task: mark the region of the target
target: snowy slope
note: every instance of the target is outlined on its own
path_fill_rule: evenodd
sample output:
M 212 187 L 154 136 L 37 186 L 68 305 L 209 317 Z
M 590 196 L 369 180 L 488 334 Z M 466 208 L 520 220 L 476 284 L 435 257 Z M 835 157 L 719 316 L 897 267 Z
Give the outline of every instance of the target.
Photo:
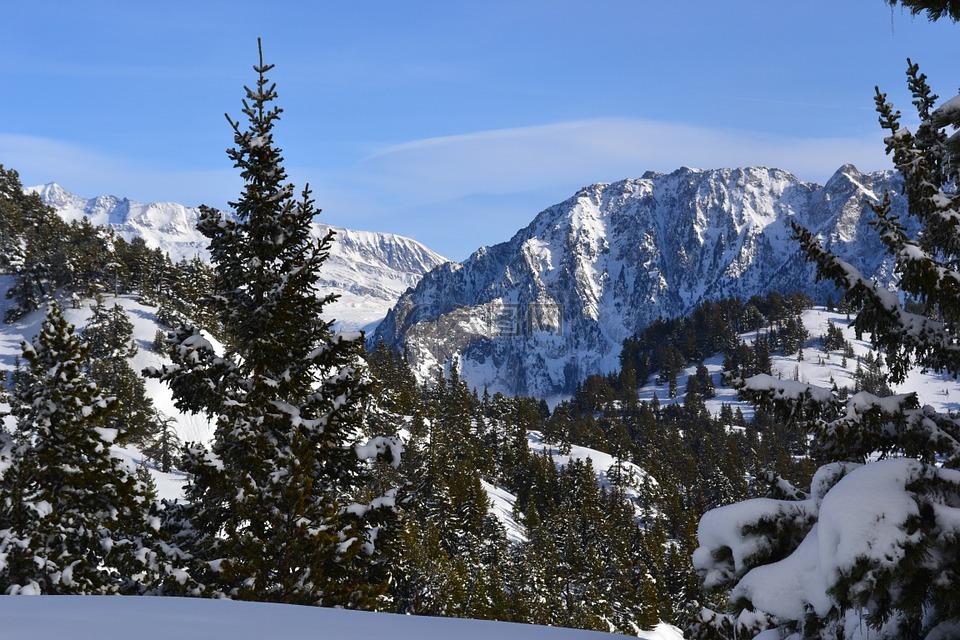
M 867 618 L 892 590 L 903 589 L 901 582 L 888 587 L 883 576 L 903 561 L 909 549 L 922 547 L 936 579 L 938 568 L 950 566 L 937 545 L 954 548 L 951 542 L 960 532 L 960 513 L 954 496 L 960 472 L 944 467 L 927 468 L 918 460 L 893 453 L 886 457 L 872 456 L 868 463 L 836 462 L 819 467 L 811 482 L 809 496 L 802 500 L 751 499 L 708 511 L 698 525 L 699 548 L 693 553 L 693 563 L 708 588 L 724 583 L 735 585 L 729 601 L 750 601 L 753 610 L 740 619 L 763 621 L 761 611 L 775 616 L 782 627 L 761 633 L 756 640 L 800 639 L 803 634 L 786 632 L 789 622 L 801 626 L 811 615 L 836 621 L 838 637 L 859 640 L 883 637 L 907 637 L 894 611 L 881 633 L 867 624 Z M 810 337 L 803 350 L 803 358 L 774 356 L 773 376 L 829 390 L 832 384 L 854 390 L 857 359 L 872 351 L 868 341 L 858 341 L 845 315 L 816 308 L 802 314 Z M 913 368 L 902 385 L 890 385 L 893 393 L 916 393 L 921 404 L 943 414 L 960 411 L 960 382 L 945 374 Z M 791 520 L 804 533 L 791 544 L 791 551 L 779 550 L 772 560 L 760 550 L 771 522 Z M 826 332 L 828 321 L 841 328 L 856 355 L 843 365 L 841 351 L 824 353 L 819 337 Z M 838 583 L 846 576 L 872 597 L 863 608 L 847 609 L 837 605 Z M 927 638 L 960 638 L 960 624 L 955 620 L 930 617 L 923 622 L 936 627 L 923 632 Z M 928 506 L 932 515 L 921 531 L 911 522 Z M 727 583 L 734 571 L 739 578 Z M 653 390 L 647 387 L 645 397 L 651 397 Z M 921 588 L 919 597 L 930 598 Z M 768 558 L 756 565 L 756 557 Z
M 856 357 L 864 357 L 873 350 L 869 342 L 869 333 L 858 340 L 847 316 L 842 313 L 828 311 L 822 306 L 804 311 L 801 317 L 809 335 L 804 347 L 802 361 L 795 355 L 788 357 L 772 353 L 772 376 L 788 380 L 795 380 L 829 389 L 835 382 L 838 388 L 846 387 L 852 391 L 855 385 Z M 944 413 L 960 411 L 960 382 L 941 372 L 926 371 L 916 368 L 909 373 L 903 384 L 890 386 L 894 393 L 917 392 L 921 405 L 929 405 Z M 704 361 L 716 387 L 717 396 L 704 402 L 713 416 L 718 414 L 723 403 L 740 408 L 745 417 L 751 418 L 754 410 L 749 403 L 738 399 L 736 390 L 721 384 L 721 372 L 723 368 L 723 355 L 713 355 Z M 668 394 L 668 383 L 657 384 L 655 378 L 642 385 L 638 394 L 640 400 L 650 402 L 655 394 L 661 405 L 683 403 L 683 393 L 689 377 L 695 375 L 696 365 L 678 373 L 678 397 L 671 399 Z M 852 345 L 855 357 L 847 359 L 846 367 L 842 365 L 842 354 L 838 352 L 824 353 L 820 337 L 826 333 L 829 322 L 842 329 L 846 340 Z M 748 332 L 739 337 L 751 345 L 756 333 Z
M 151 350 L 159 325 L 156 319 L 157 308 L 144 305 L 130 296 L 106 297 L 105 303 L 109 308 L 118 303 L 125 309 L 134 329 L 133 336 L 139 350 L 131 360 L 131 367 L 138 372 L 149 366 L 159 366 L 170 361 Z M 196 442 L 209 443 L 214 431 L 208 420 L 201 415 L 183 414 L 176 409 L 168 386 L 155 379 L 145 379 L 146 393 L 160 412 L 175 419 L 177 434 L 183 442 Z M 46 313 L 46 305 L 43 308 L 27 314 L 11 324 L 0 324 L 0 371 L 10 372 L 14 369 L 16 360 L 22 353 L 20 346 L 22 341 L 28 341 L 38 334 Z M 78 308 L 72 308 L 69 303 L 63 301 L 65 319 L 81 332 L 91 314 L 91 301 L 87 300 Z M 0 276 L 0 315 L 10 303 L 5 297 L 5 293 L 14 280 L 11 276 Z
M 430 272 L 413 291 L 403 295 L 376 331 L 388 344 L 406 346 L 423 378 L 457 358 L 462 376 L 475 387 L 504 392 L 546 396 L 573 390 L 577 382 L 590 373 L 611 371 L 616 365 L 622 341 L 660 316 L 673 317 L 687 313 L 705 299 L 732 296 L 748 297 L 771 290 L 805 290 L 823 299 L 830 290 L 826 284 L 814 285 L 813 269 L 802 260 L 789 223 L 794 220 L 820 234 L 826 244 L 865 272 L 889 279 L 890 266 L 880 244 L 867 227 L 867 200 L 875 200 L 888 190 L 899 194 L 900 180 L 893 172 L 862 173 L 846 164 L 823 186 L 803 182 L 783 170 L 762 168 L 698 170 L 684 168 L 669 174 L 646 173 L 642 178 L 588 186 L 568 200 L 545 210 L 508 242 L 480 249 L 461 264 L 445 264 Z M 903 197 L 893 195 L 894 211 L 903 213 Z
M 611 478 L 618 461 L 621 468 L 620 472 L 622 479 L 620 485 L 626 498 L 635 503 L 643 498 L 643 492 L 656 491 L 658 485 L 657 481 L 638 465 L 622 460 L 618 460 L 612 455 L 579 445 L 571 445 L 568 453 L 562 453 L 557 446 L 544 441 L 541 433 L 535 431 L 527 433 L 528 447 L 539 455 L 549 455 L 559 468 L 575 460 L 584 461 L 589 460 L 595 472 L 600 487 L 612 488 Z M 638 511 L 637 516 L 647 515 Z
M 322 290 L 330 290 L 341 296 L 330 308 L 330 316 L 337 319 L 337 326 L 345 330 L 373 329 L 402 294 L 417 284 L 424 274 L 447 260 L 412 239 L 387 233 L 351 230 L 317 223 L 316 228 L 318 235 L 332 229 L 336 235 L 329 257 L 321 269 L 320 284 Z
M 333 230 L 336 234 L 329 258 L 321 273 L 321 291 L 339 293 L 342 297 L 329 307 L 330 317 L 335 318 L 338 326 L 346 330 L 372 328 L 407 289 L 416 285 L 423 274 L 447 260 L 414 240 L 393 234 L 351 230 L 317 223 L 314 230 L 318 235 Z M 206 257 L 207 240 L 195 230 L 200 210 L 175 203 L 140 203 L 113 196 L 100 196 L 88 199 L 73 195 L 54 182 L 38 187 L 30 187 L 25 191 L 38 193 L 43 201 L 54 208 L 67 221 L 87 219 L 93 224 L 110 227 L 127 240 L 137 236 L 142 237 L 150 248 L 160 248 L 175 261 L 196 256 Z
M 606 633 L 496 622 L 421 617 L 275 604 L 245 603 L 226 600 L 106 596 L 10 596 L 0 598 L 0 637 L 27 640 L 171 640 L 209 640 L 215 638 L 229 638 L 233 640 L 264 640 L 272 638 L 330 638 L 348 640 L 446 640 L 453 637 L 462 640 L 609 640 L 625 637 Z M 639 637 L 651 640 L 678 640 L 682 637 L 677 629 L 661 624 L 655 631 L 643 633 Z

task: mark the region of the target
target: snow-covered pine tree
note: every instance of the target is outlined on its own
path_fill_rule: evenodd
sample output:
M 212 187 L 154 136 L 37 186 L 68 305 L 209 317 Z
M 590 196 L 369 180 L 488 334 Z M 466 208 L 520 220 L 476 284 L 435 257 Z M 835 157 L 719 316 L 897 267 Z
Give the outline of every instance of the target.
M 242 110 L 248 121 L 247 128 L 227 117 L 234 132 L 235 147 L 227 151 L 245 182 L 241 197 L 231 204 L 234 216 L 203 206 L 198 229 L 207 237 L 216 275 L 216 293 L 209 301 L 221 324 L 225 350 L 219 354 L 196 326 L 185 326 L 172 334 L 171 349 L 174 364 L 154 372 L 172 387 L 179 409 L 205 413 L 217 423 L 211 451 L 192 445 L 184 463 L 192 478 L 186 488 L 187 504 L 167 509 L 171 523 L 190 522 L 174 538 L 191 558 L 188 570 L 208 595 L 304 604 L 373 608 L 385 591 L 389 574 L 384 550 L 395 518 L 393 492 L 364 499 L 368 454 L 400 450 L 382 438 L 366 447 L 358 444 L 358 403 L 363 385 L 358 341 L 334 333 L 322 310 L 336 297 L 318 292 L 318 275 L 333 240 L 332 231 L 318 240 L 311 231 L 316 210 L 308 187 L 296 201 L 272 133 L 282 110 L 271 104 L 278 94 L 266 75 L 274 66 L 264 64 L 261 51 L 255 87 L 247 88 Z
M 17 373 L 10 408 L 17 423 L 10 447 L 0 458 L 6 458 L 0 485 L 0 592 L 69 594 L 136 593 L 141 589 L 138 578 L 149 570 L 151 529 L 148 518 L 152 497 L 137 475 L 109 451 L 115 433 L 104 427 L 104 418 L 112 401 L 82 371 L 87 348 L 74 333 L 74 327 L 66 322 L 57 303 L 53 303 L 39 334 L 31 344 L 23 343 L 23 357 L 29 365 Z
M 883 638 L 942 638 L 960 635 L 960 458 L 960 419 L 918 405 L 916 393 L 880 397 L 863 391 L 843 401 L 828 390 L 760 375 L 745 381 L 745 388 L 769 405 L 782 407 L 784 414 L 815 422 L 814 450 L 823 464 L 815 474 L 809 494 L 793 500 L 756 499 L 707 512 L 699 525 L 700 547 L 693 558 L 709 589 L 730 589 L 731 611 L 741 636 L 773 625 L 806 638 L 844 638 L 864 620 Z M 921 220 L 921 235 L 911 239 L 890 211 L 889 199 L 873 204 L 878 232 L 896 262 L 901 292 L 891 292 L 866 278 L 853 267 L 823 249 L 814 234 L 796 226 L 795 232 L 809 258 L 817 263 L 819 276 L 833 280 L 859 309 L 855 323 L 886 356 L 892 382 L 900 382 L 914 364 L 960 375 L 960 196 L 957 189 L 960 164 L 960 95 L 934 109 L 937 100 L 917 66 L 908 61 L 908 82 L 921 123 L 915 134 L 900 126 L 900 117 L 878 89 L 876 99 L 881 125 L 888 131 L 887 150 L 903 177 L 910 214 Z
M 20 202 L 24 196 L 22 184 L 18 174 L 15 170 L 6 168 L 0 163 L 0 271 L 5 273 L 17 264 L 20 258 L 21 212 Z
M 44 205 L 37 193 L 25 194 L 16 170 L 4 169 L 0 164 L 0 250 L 0 270 L 16 274 L 16 281 L 7 293 L 7 297 L 15 302 L 5 313 L 4 321 L 9 322 L 39 307 L 59 287 L 69 282 L 70 276 L 67 243 L 63 241 L 70 236 L 70 229 L 50 206 Z
M 133 326 L 122 306 L 116 304 L 108 310 L 99 298 L 93 308 L 93 313 L 83 332 L 83 338 L 88 348 L 88 358 L 83 366 L 93 381 L 117 399 L 106 418 L 106 426 L 117 430 L 117 444 L 134 444 L 141 447 L 160 429 L 152 401 L 147 397 L 143 378 L 129 365 L 129 358 L 137 354 L 137 346 L 133 338 Z

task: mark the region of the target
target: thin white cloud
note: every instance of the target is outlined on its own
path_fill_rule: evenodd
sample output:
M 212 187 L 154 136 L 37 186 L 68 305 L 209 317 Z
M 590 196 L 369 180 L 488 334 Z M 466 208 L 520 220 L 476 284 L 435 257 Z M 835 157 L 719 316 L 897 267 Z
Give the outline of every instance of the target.
M 850 138 L 793 138 L 753 132 L 717 129 L 639 119 L 620 118 L 586 120 L 538 126 L 495 130 L 413 141 L 380 149 L 349 169 L 323 178 L 318 195 L 338 225 L 356 224 L 418 237 L 430 247 L 455 259 L 462 258 L 481 245 L 505 241 L 543 209 L 574 194 L 577 189 L 588 184 L 641 176 L 647 170 L 670 172 L 682 166 L 701 168 L 764 166 L 785 169 L 805 180 L 822 184 L 842 165 L 850 162 L 866 172 L 891 166 L 883 151 L 882 132 Z
M 640 176 L 645 170 L 671 171 L 681 166 L 704 168 L 756 166 L 780 167 L 808 181 L 825 181 L 840 165 L 850 162 L 867 171 L 887 166 L 880 135 L 860 138 L 788 138 L 758 133 L 710 129 L 687 125 L 634 119 L 598 119 L 539 126 L 497 130 L 422 140 L 388 147 L 364 159 L 355 169 L 356 177 L 388 186 L 392 190 L 422 197 L 451 198 L 473 194 L 502 194 L 535 189 L 558 184 L 582 184 Z

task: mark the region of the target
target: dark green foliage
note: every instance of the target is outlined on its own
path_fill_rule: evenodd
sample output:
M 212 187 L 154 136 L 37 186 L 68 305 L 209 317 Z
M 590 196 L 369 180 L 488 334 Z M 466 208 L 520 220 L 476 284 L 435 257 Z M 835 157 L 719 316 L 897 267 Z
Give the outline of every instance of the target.
M 935 21 L 943 18 L 947 18 L 954 22 L 960 21 L 960 4 L 955 0 L 884 0 L 892 7 L 899 5 L 907 9 L 914 15 L 925 13 L 927 17 L 930 21 Z
M 799 316 L 814 303 L 806 294 L 797 292 L 786 295 L 772 292 L 763 297 L 755 296 L 746 302 L 733 298 L 705 302 L 686 317 L 670 320 L 658 319 L 638 335 L 624 340 L 620 357 L 621 373 L 605 382 L 611 389 L 601 392 L 596 386 L 598 376 L 591 376 L 583 384 L 588 400 L 601 402 L 615 394 L 626 400 L 636 396 L 636 387 L 645 384 L 650 376 L 656 372 L 658 382 L 668 384 L 668 397 L 674 398 L 679 396 L 678 376 L 685 368 L 709 355 L 722 352 L 725 357 L 724 369 L 729 377 L 743 377 L 770 372 L 772 350 L 788 355 L 797 354 L 809 336 Z M 701 370 L 699 374 L 700 396 L 709 397 L 711 386 Z M 747 333 L 755 333 L 750 346 L 740 336 Z
M 362 362 L 355 342 L 334 335 L 321 312 L 334 297 L 317 292 L 318 274 L 333 240 L 332 232 L 318 240 L 311 233 L 313 217 L 318 213 L 308 189 L 295 201 L 272 132 L 282 110 L 271 105 L 277 94 L 266 76 L 272 67 L 261 62 L 254 68 L 258 81 L 243 103 L 248 129 L 230 120 L 236 146 L 227 152 L 245 181 L 242 194 L 234 204 L 235 217 L 204 207 L 198 229 L 207 236 L 216 277 L 208 303 L 222 329 L 226 352 L 218 355 L 196 326 L 184 325 L 174 333 L 171 354 L 176 365 L 155 373 L 170 384 L 180 409 L 205 413 L 217 422 L 212 452 L 192 445 L 183 464 L 192 477 L 186 489 L 188 504 L 167 509 L 169 522 L 189 521 L 189 526 L 175 535 L 188 557 L 187 568 L 205 594 L 301 604 L 375 608 L 381 605 L 390 572 L 387 563 L 395 503 L 393 492 L 374 496 L 369 494 L 367 471 L 353 442 L 359 435 Z
M 16 426 L 9 466 L 0 481 L 0 547 L 0 591 L 5 593 L 36 592 L 59 594 L 134 593 L 140 591 L 151 555 L 148 548 L 152 532 L 147 521 L 151 495 L 142 480 L 109 452 L 114 433 L 105 427 L 111 403 L 96 384 L 85 375 L 82 366 L 88 354 L 85 346 L 65 321 L 57 304 L 52 305 L 39 335 L 31 345 L 23 344 L 23 356 L 29 366 L 17 373 L 11 404 Z
M 110 230 L 92 225 L 87 218 L 66 224 L 52 208 L 42 203 L 38 194 L 25 194 L 17 172 L 0 166 L 0 273 L 13 273 L 17 279 L 6 294 L 15 304 L 8 309 L 4 321 L 11 322 L 51 300 L 58 291 L 70 291 L 77 299 L 107 293 L 118 295 L 137 291 L 144 302 L 156 304 L 163 301 L 179 313 L 195 317 L 204 328 L 216 332 L 216 321 L 208 313 L 209 307 L 200 303 L 201 295 L 212 291 L 210 268 L 196 259 L 175 265 L 159 249 L 149 250 L 141 237 L 126 242 Z
M 853 324 L 860 334 L 869 333 L 880 355 L 869 354 L 858 366 L 856 395 L 846 400 L 826 389 L 756 377 L 746 386 L 763 409 L 800 432 L 814 432 L 812 454 L 822 465 L 807 501 L 789 495 L 765 516 L 757 517 L 759 502 L 742 513 L 753 520 L 718 518 L 703 526 L 723 526 L 722 521 L 737 522 L 737 534 L 751 541 L 752 556 L 743 559 L 737 572 L 727 571 L 721 549 L 700 549 L 699 561 L 714 586 L 731 587 L 748 571 L 784 559 L 817 524 L 819 532 L 836 528 L 850 518 L 867 541 L 896 539 L 896 553 L 878 554 L 872 542 L 865 542 L 861 553 L 838 553 L 834 566 L 821 569 L 830 608 L 809 606 L 803 618 L 777 621 L 782 631 L 798 631 L 806 637 L 843 638 L 845 621 L 862 617 L 881 638 L 955 636 L 960 612 L 955 595 L 960 583 L 954 569 L 960 561 L 954 542 L 958 529 L 952 514 L 960 500 L 960 424 L 955 416 L 920 407 L 916 394 L 890 396 L 883 361 L 890 367 L 890 380 L 900 383 L 915 364 L 960 375 L 960 354 L 955 337 L 960 323 L 960 280 L 956 268 L 960 245 L 956 124 L 960 121 L 960 110 L 951 105 L 935 108 L 938 99 L 917 67 L 908 60 L 907 80 L 921 124 L 914 133 L 900 126 L 900 117 L 878 89 L 876 99 L 881 125 L 888 133 L 886 147 L 903 179 L 910 214 L 918 218 L 923 230 L 912 238 L 892 213 L 890 195 L 871 205 L 877 217 L 874 224 L 895 265 L 901 291 L 899 296 L 864 278 L 855 268 L 824 249 L 811 231 L 795 226 L 795 233 L 809 259 L 817 264 L 819 277 L 831 280 L 846 290 L 844 299 L 858 311 Z M 836 490 L 846 505 L 856 498 L 848 493 L 858 487 L 865 493 L 877 488 L 891 501 L 909 505 L 904 520 L 891 521 L 883 505 L 876 505 L 877 514 L 849 514 L 823 497 Z M 757 593 L 735 587 L 741 597 L 731 604 L 733 613 L 752 610 Z M 829 347 L 849 349 L 840 336 L 828 330 Z M 931 3 L 903 3 L 917 11 Z
M 141 447 L 145 456 L 163 472 L 169 472 L 182 466 L 182 444 L 176 432 L 173 419 L 155 411 L 152 420 L 156 427 Z
M 117 430 L 117 444 L 131 444 L 141 446 L 147 442 L 158 428 L 152 402 L 146 395 L 144 382 L 141 376 L 131 368 L 128 359 L 136 354 L 137 347 L 133 339 L 133 326 L 122 307 L 116 304 L 108 310 L 99 299 L 93 306 L 92 315 L 83 333 L 89 352 L 85 368 L 91 379 L 108 392 L 114 401 L 106 419 L 106 426 Z
M 854 392 L 864 391 L 879 397 L 886 397 L 893 394 L 886 381 L 887 376 L 884 372 L 884 365 L 882 356 L 876 356 L 871 352 L 858 362 L 854 375 L 855 383 Z
M 50 207 L 43 204 L 37 194 L 25 195 L 16 171 L 3 169 L 0 164 L 0 196 L 3 200 L 3 205 L 0 209 L 0 240 L 3 244 L 3 256 L 0 260 L 0 269 L 16 273 L 17 279 L 14 285 L 7 293 L 8 298 L 14 300 L 15 305 L 8 309 L 4 321 L 9 322 L 28 312 L 36 309 L 60 287 L 71 281 L 67 249 L 69 228 Z
M 833 322 L 828 321 L 826 334 L 822 337 L 823 349 L 829 352 L 843 350 L 847 344 L 842 329 Z
M 960 324 L 960 286 L 952 271 L 953 257 L 960 253 L 956 217 L 949 214 L 956 206 L 957 195 L 949 186 L 957 175 L 956 160 L 960 155 L 948 153 L 947 137 L 942 129 L 960 118 L 957 110 L 942 113 L 933 109 L 937 98 L 916 66 L 908 61 L 908 82 L 922 123 L 915 135 L 900 126 L 900 116 L 886 100 L 886 95 L 877 90 L 876 101 L 882 127 L 888 131 L 887 150 L 904 179 L 910 214 L 917 217 L 925 229 L 915 240 L 906 236 L 903 228 L 891 213 L 889 199 L 871 205 L 877 217 L 874 224 L 889 252 L 895 257 L 898 271 L 901 275 L 901 288 L 913 304 L 903 306 L 891 293 L 875 287 L 852 268 L 824 250 L 809 231 L 796 227 L 795 232 L 805 251 L 818 264 L 818 275 L 848 289 L 847 297 L 860 309 L 855 322 L 858 332 L 871 334 L 873 343 L 884 353 L 893 382 L 900 382 L 914 363 L 935 369 L 944 369 L 955 375 L 960 371 L 960 350 L 951 339 Z
M 805 435 L 779 428 L 772 420 L 750 423 L 728 405 L 717 420 L 706 411 L 700 389 L 711 388 L 705 366 L 690 378 L 691 392 L 682 405 L 666 407 L 626 401 L 617 386 L 625 379 L 621 372 L 585 379 L 575 397 L 546 414 L 535 400 L 484 395 L 482 400 L 468 390 L 455 369 L 403 401 L 412 435 L 399 471 L 411 487 L 401 558 L 391 594 L 401 612 L 484 617 L 601 629 L 613 626 L 624 633 L 651 626 L 657 619 L 678 620 L 691 599 L 705 601 L 689 558 L 696 545 L 695 527 L 703 510 L 788 485 L 780 476 L 808 482 L 810 470 L 793 455 L 806 456 Z M 528 541 L 504 546 L 500 524 L 484 515 L 486 498 L 476 485 L 480 478 L 517 496 L 513 518 L 525 527 Z M 378 346 L 370 356 L 377 390 L 387 403 L 395 403 L 408 379 L 403 358 Z M 539 431 L 557 455 L 569 454 L 575 444 L 595 447 L 617 457 L 610 469 L 600 475 L 581 460 L 558 465 L 560 459 L 529 453 L 526 433 Z M 651 472 L 642 482 L 633 475 L 633 462 Z M 748 485 L 750 476 L 765 478 Z M 790 317 L 785 304 L 780 318 Z

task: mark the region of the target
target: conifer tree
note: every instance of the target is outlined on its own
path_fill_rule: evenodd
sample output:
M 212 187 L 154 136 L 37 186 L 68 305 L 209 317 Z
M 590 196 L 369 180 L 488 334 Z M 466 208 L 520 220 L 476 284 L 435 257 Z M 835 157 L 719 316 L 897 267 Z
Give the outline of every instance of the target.
M 944 18 L 948 18 L 955 22 L 960 21 L 960 4 L 955 0 L 885 0 L 892 7 L 898 4 L 906 8 L 914 15 L 925 12 L 929 20 L 934 21 Z
M 155 412 L 152 402 L 147 396 L 143 378 L 129 365 L 129 359 L 137 353 L 137 347 L 133 337 L 133 326 L 124 309 L 118 303 L 108 310 L 99 299 L 93 307 L 93 313 L 83 332 L 83 337 L 88 347 L 88 359 L 84 366 L 90 377 L 116 400 L 108 414 L 106 421 L 107 426 L 117 430 L 117 443 L 122 444 L 130 443 L 141 446 L 147 442 L 159 427 L 155 419 Z
M 242 110 L 248 121 L 246 128 L 227 117 L 234 133 L 234 148 L 227 151 L 245 182 L 240 198 L 231 204 L 234 216 L 203 206 L 198 229 L 208 238 L 218 294 L 209 300 L 221 323 L 226 352 L 218 354 L 196 326 L 186 326 L 173 333 L 171 354 L 175 364 L 155 373 L 170 384 L 180 409 L 208 414 L 217 423 L 212 451 L 192 446 L 184 463 L 192 478 L 186 489 L 187 504 L 171 511 L 171 518 L 186 518 L 191 526 L 178 534 L 182 549 L 192 557 L 191 572 L 206 593 L 239 598 L 317 605 L 376 607 L 388 581 L 384 546 L 389 542 L 394 502 L 393 493 L 356 503 L 364 492 L 365 468 L 360 454 L 399 450 L 382 439 L 365 448 L 359 446 L 357 404 L 362 392 L 359 345 L 333 333 L 323 308 L 336 297 L 317 291 L 319 272 L 333 240 L 333 231 L 318 239 L 312 233 L 312 218 L 318 213 L 307 187 L 296 201 L 274 139 L 274 127 L 282 111 L 272 104 L 277 95 L 261 55 L 254 88 L 247 88 Z
M 16 281 L 5 295 L 15 303 L 5 311 L 4 322 L 11 322 L 25 314 L 38 308 L 61 286 L 69 282 L 70 274 L 67 246 L 71 230 L 52 208 L 42 203 L 37 193 L 25 194 L 16 171 L 6 170 L 0 165 L 0 246 L 3 250 L 0 260 L 0 269 L 17 273 Z
M 180 454 L 183 447 L 176 430 L 174 419 L 164 415 L 154 409 L 152 423 L 157 425 L 155 430 L 144 444 L 142 450 L 146 457 L 157 465 L 162 472 L 169 472 L 175 467 L 180 467 Z
M 960 635 L 960 571 L 960 528 L 957 517 L 960 491 L 960 419 L 919 405 L 915 392 L 882 398 L 864 390 L 843 401 L 826 389 L 759 376 L 746 382 L 746 387 L 792 416 L 815 416 L 815 452 L 822 464 L 811 482 L 809 494 L 782 499 L 735 504 L 707 513 L 701 522 L 695 562 L 711 588 L 729 588 L 733 612 L 746 611 L 752 623 L 740 631 L 755 633 L 770 625 L 816 638 L 846 638 L 845 628 L 865 620 L 881 638 L 940 638 Z M 903 178 L 909 213 L 919 219 L 923 231 L 911 239 L 891 211 L 890 195 L 872 205 L 881 239 L 894 260 L 901 290 L 899 295 L 870 281 L 849 264 L 823 248 L 810 230 L 793 227 L 808 258 L 817 263 L 818 273 L 846 290 L 845 298 L 859 309 L 854 323 L 886 357 L 891 379 L 898 384 L 915 364 L 960 375 L 960 347 L 956 338 L 960 322 L 960 195 L 957 190 L 960 165 L 960 96 L 935 108 L 938 100 L 917 67 L 908 60 L 908 83 L 921 124 L 914 133 L 901 126 L 900 115 L 877 89 L 876 102 L 889 153 Z M 793 589 L 772 595 L 770 587 L 799 572 L 810 577 Z
M 91 594 L 97 593 L 138 592 L 137 576 L 149 571 L 151 530 L 147 518 L 152 499 L 148 487 L 120 460 L 112 456 L 109 448 L 115 432 L 105 428 L 104 418 L 112 401 L 82 372 L 87 350 L 54 302 L 33 344 L 23 343 L 23 357 L 29 365 L 18 372 L 10 405 L 17 427 L 9 454 L 9 465 L 0 480 L 0 589 L 5 593 Z

